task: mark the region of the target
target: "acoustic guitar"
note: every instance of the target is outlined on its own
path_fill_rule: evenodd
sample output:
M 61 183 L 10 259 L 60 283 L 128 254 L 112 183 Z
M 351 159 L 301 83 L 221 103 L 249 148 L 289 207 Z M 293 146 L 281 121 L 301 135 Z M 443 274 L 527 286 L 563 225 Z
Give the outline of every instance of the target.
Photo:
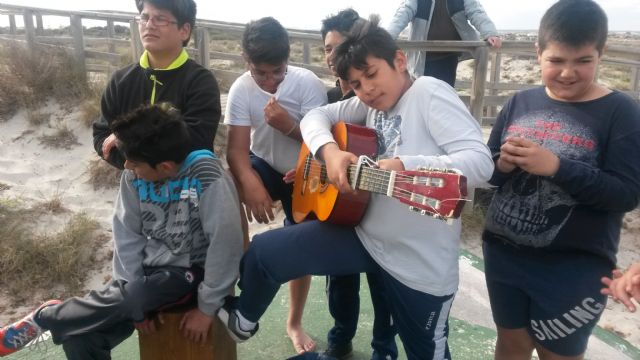
M 314 159 L 307 146 L 303 143 L 297 161 L 292 203 L 293 219 L 299 223 L 313 213 L 317 219 L 343 225 L 357 225 L 364 215 L 371 193 L 376 193 L 392 197 L 408 205 L 410 209 L 424 215 L 429 215 L 444 220 L 458 218 L 466 201 L 467 192 L 466 177 L 456 170 L 424 169 L 404 171 L 393 171 L 376 168 L 372 160 L 377 157 L 377 136 L 374 130 L 366 127 L 339 122 L 332 129 L 333 136 L 340 149 L 360 156 L 361 162 L 349 166 L 348 177 L 352 188 L 363 191 L 345 194 L 339 193 L 336 187 L 329 183 L 325 166 Z

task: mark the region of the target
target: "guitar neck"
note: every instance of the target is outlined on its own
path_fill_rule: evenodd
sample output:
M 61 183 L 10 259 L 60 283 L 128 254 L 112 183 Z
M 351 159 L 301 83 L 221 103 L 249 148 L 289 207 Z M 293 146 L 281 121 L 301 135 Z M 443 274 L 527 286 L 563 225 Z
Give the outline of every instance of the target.
M 349 180 L 353 185 L 353 180 L 357 173 L 357 183 L 355 185 L 356 190 L 362 190 L 385 195 L 390 195 L 390 186 L 393 186 L 394 176 L 395 172 L 371 167 L 361 166 L 358 174 L 358 165 L 350 165 L 348 171 Z

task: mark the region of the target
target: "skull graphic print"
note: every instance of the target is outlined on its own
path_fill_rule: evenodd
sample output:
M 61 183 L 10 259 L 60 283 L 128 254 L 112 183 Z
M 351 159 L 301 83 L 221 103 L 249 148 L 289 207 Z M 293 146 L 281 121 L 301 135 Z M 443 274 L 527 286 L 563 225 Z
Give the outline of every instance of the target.
M 497 190 L 488 211 L 486 224 L 487 230 L 502 236 L 519 245 L 538 247 L 547 246 L 552 242 L 571 215 L 576 203 L 571 195 L 547 177 L 535 175 L 516 169 L 514 174 Z M 533 112 L 516 119 L 506 126 L 501 139 L 503 144 L 507 137 L 520 136 L 536 142 L 560 157 L 586 163 L 593 166 L 597 166 L 598 150 L 597 141 L 591 129 L 567 113 L 556 109 Z

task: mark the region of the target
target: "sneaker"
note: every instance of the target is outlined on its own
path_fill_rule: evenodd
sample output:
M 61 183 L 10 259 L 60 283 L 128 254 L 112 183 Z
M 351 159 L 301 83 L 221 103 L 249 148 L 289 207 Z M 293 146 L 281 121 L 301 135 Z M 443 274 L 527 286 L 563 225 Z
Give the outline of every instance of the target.
M 217 311 L 217 316 L 225 326 L 229 334 L 234 341 L 238 343 L 244 342 L 254 335 L 258 330 L 259 326 L 258 322 L 252 330 L 245 330 L 240 327 L 239 319 L 236 312 L 237 310 L 236 304 L 238 297 L 228 296 L 225 299 L 224 305 Z
M 341 360 L 349 359 L 353 354 L 352 342 L 346 342 L 348 343 L 338 344 L 330 343 L 327 348 L 322 354 L 326 356 L 332 357 Z
M 20 320 L 0 329 L 0 356 L 4 356 L 15 352 L 21 349 L 34 340 L 41 336 L 44 330 L 33 320 L 39 312 L 47 307 L 59 304 L 62 301 L 56 300 L 49 300 L 41 305 L 29 314 Z

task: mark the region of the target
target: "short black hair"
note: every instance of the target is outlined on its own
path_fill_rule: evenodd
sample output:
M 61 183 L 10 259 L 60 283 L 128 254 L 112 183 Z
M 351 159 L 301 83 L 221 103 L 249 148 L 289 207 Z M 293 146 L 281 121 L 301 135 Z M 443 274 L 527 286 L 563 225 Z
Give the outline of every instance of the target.
M 541 20 L 538 35 L 538 44 L 540 51 L 544 50 L 549 42 L 556 42 L 576 48 L 581 46 L 593 44 L 601 55 L 606 43 L 608 32 L 608 22 L 607 15 L 599 5 L 591 0 L 560 0 L 553 5 L 546 11 Z
M 143 105 L 128 113 L 116 119 L 110 126 L 117 139 L 116 145 L 128 160 L 144 162 L 155 168 L 157 164 L 166 161 L 172 161 L 179 164 L 183 162 L 190 152 L 190 136 L 186 124 L 181 118 L 181 113 L 167 102 L 154 105 Z
M 379 19 L 377 16 L 372 16 L 369 21 L 361 18 L 356 21 L 347 35 L 345 40 L 335 49 L 334 58 L 334 62 L 338 76 L 344 80 L 348 80 L 348 73 L 350 68 L 361 70 L 365 69 L 368 65 L 367 58 L 371 56 L 385 60 L 395 70 L 394 59 L 399 48 L 389 33 L 378 25 Z
M 197 8 L 194 0 L 135 0 L 138 11 L 141 14 L 145 2 L 159 9 L 169 11 L 176 19 L 178 28 L 181 28 L 186 23 L 190 24 L 191 31 L 188 38 L 183 42 L 183 46 L 187 45 L 195 27 Z
M 288 60 L 290 53 L 289 37 L 287 31 L 277 20 L 272 17 L 266 17 L 249 22 L 245 28 L 242 39 L 242 48 L 245 55 L 252 64 L 263 64 L 278 65 Z
M 331 15 L 322 21 L 321 32 L 322 39 L 324 40 L 328 32 L 332 31 L 336 31 L 345 36 L 349 31 L 355 22 L 360 18 L 359 14 L 353 8 L 349 8 L 342 10 L 335 15 Z

